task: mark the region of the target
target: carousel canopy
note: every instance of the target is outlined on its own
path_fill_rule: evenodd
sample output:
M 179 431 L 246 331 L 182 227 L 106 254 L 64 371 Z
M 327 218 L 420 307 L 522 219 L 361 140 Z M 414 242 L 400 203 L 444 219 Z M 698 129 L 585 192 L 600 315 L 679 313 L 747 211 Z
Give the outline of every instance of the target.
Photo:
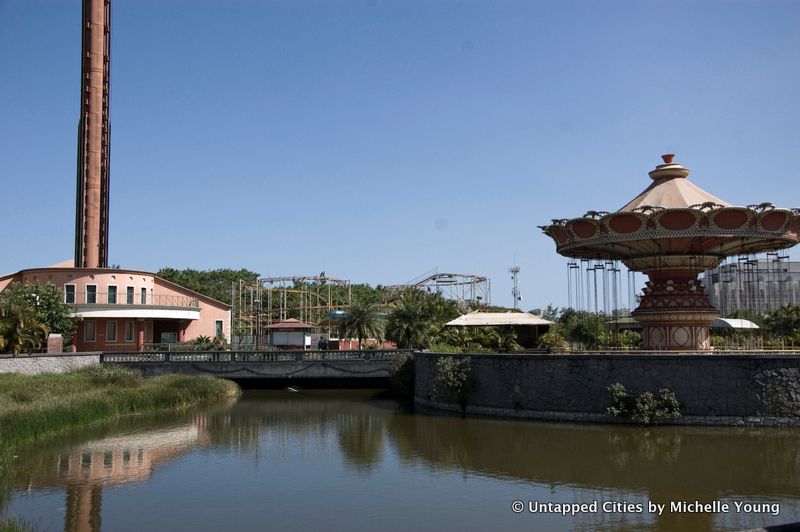
M 558 252 L 564 256 L 576 258 L 622 260 L 630 268 L 638 271 L 671 265 L 702 270 L 715 267 L 725 256 L 754 253 L 791 247 L 800 241 L 800 209 L 777 208 L 768 203 L 743 207 L 732 206 L 688 181 L 689 169 L 673 162 L 673 154 L 663 156 L 664 163 L 649 173 L 654 182 L 617 212 L 591 211 L 578 218 L 553 220 L 551 225 L 539 227 L 556 242 Z

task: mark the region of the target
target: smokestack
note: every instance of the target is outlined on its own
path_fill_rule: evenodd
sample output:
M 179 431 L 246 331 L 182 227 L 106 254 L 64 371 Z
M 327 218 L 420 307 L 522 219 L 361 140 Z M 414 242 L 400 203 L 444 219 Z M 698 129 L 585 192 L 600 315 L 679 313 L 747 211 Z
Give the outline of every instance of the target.
M 110 154 L 109 100 L 110 46 L 110 0 L 83 0 L 82 35 L 81 115 L 79 124 L 75 243 L 75 267 L 103 268 L 108 266 L 109 160 Z

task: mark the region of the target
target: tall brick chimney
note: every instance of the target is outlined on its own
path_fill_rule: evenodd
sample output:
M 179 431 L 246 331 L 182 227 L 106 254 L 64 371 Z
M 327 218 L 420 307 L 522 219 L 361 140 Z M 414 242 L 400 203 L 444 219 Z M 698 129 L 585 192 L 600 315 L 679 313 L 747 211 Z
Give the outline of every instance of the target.
M 78 134 L 77 183 L 75 245 L 75 266 L 89 268 L 108 267 L 109 166 L 110 152 L 109 98 L 110 50 L 110 0 L 83 0 L 82 19 L 81 100 L 81 111 Z

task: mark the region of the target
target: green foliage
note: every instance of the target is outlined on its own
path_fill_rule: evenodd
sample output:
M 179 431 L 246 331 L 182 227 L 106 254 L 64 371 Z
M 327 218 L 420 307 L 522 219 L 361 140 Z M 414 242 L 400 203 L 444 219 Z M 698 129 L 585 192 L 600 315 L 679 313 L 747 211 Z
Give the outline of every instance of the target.
M 46 326 L 49 333 L 61 334 L 64 340 L 65 345 L 70 345 L 81 318 L 73 316 L 71 307 L 64 303 L 63 292 L 53 284 L 22 283 L 12 282 L 0 295 L 0 306 L 7 305 L 20 311 L 29 312 L 32 320 Z
M 626 329 L 618 333 L 617 338 L 618 347 L 632 349 L 642 346 L 643 338 L 641 333 L 631 330 Z
M 749 329 L 745 330 L 725 329 L 715 330 L 715 336 L 711 338 L 712 346 L 739 349 L 743 348 L 756 349 L 761 347 L 782 348 L 794 347 L 800 345 L 800 305 L 785 305 L 778 308 L 760 312 L 749 310 L 737 310 L 727 315 L 728 318 L 746 319 L 757 324 L 761 328 L 756 330 Z
M 402 353 L 392 361 L 390 372 L 390 382 L 391 388 L 394 394 L 402 403 L 409 404 L 413 403 L 415 377 L 414 368 L 414 362 L 413 355 L 406 353 Z
M 519 349 L 516 339 L 516 334 L 512 327 L 448 327 L 440 333 L 439 337 L 442 342 L 454 347 L 465 353 L 478 353 L 507 352 Z
M 567 343 L 565 338 L 556 330 L 550 330 L 540 336 L 537 343 L 538 347 L 556 351 L 564 351 L 567 347 Z
M 444 342 L 434 342 L 428 347 L 428 351 L 436 353 L 448 353 L 453 354 L 462 353 L 463 351 L 461 347 L 453 346 L 448 343 Z
M 205 351 L 206 350 L 212 350 L 214 347 L 214 341 L 211 337 L 207 336 L 199 336 L 191 342 L 197 350 Z
M 374 338 L 378 339 L 379 343 L 383 336 L 383 316 L 378 306 L 373 303 L 368 303 L 356 302 L 348 307 L 346 317 L 342 319 L 339 327 L 341 337 L 348 338 L 357 338 L 359 341 L 360 348 L 364 348 L 364 340 L 370 338 Z
M 397 343 L 399 348 L 426 348 L 440 337 L 445 323 L 459 316 L 459 310 L 456 302 L 444 299 L 440 294 L 433 294 L 417 289 L 409 289 L 404 291 L 393 304 L 387 318 L 386 333 L 387 338 Z
M 785 305 L 779 308 L 769 311 L 764 317 L 764 323 L 771 337 L 790 341 L 800 330 L 800 305 Z
M 601 346 L 601 339 L 606 330 L 606 317 L 601 313 L 592 313 L 568 308 L 562 310 L 558 320 L 558 329 L 569 340 L 580 344 L 586 349 L 595 349 Z
M 611 396 L 612 404 L 606 410 L 606 415 L 612 417 L 629 418 L 643 424 L 657 423 L 664 420 L 674 419 L 680 417 L 680 405 L 674 393 L 665 387 L 658 391 L 658 396 L 648 391 L 643 392 L 637 396 L 628 391 L 625 386 L 616 382 L 607 388 Z
M 388 295 L 388 289 L 380 285 L 373 287 L 368 284 L 362 283 L 360 284 L 350 284 L 350 291 L 352 300 L 364 304 L 376 304 L 382 301 Z M 331 288 L 339 288 L 340 290 L 344 290 L 343 288 L 335 287 Z
M 9 302 L 4 301 L 0 303 L 0 353 L 11 353 L 15 355 L 40 349 L 45 342 L 49 331 L 46 326 L 35 319 L 35 314 L 32 308 L 15 306 Z
M 190 269 L 178 270 L 166 267 L 158 270 L 157 275 L 162 278 L 209 297 L 227 304 L 231 304 L 231 289 L 233 284 L 241 280 L 251 281 L 258 278 L 259 274 L 246 269 L 235 270 L 229 269 L 220 269 L 204 271 Z
M 437 368 L 436 375 L 429 393 L 429 398 L 434 401 L 446 400 L 450 398 L 456 399 L 464 410 L 465 408 L 467 399 L 473 388 L 471 362 L 469 357 L 461 358 L 456 358 L 448 356 L 439 358 L 437 362 Z
M 628 349 L 640 347 L 643 338 L 640 333 L 630 330 L 618 330 L 612 321 L 619 316 L 608 316 L 602 312 L 598 313 L 577 310 L 570 308 L 560 308 L 549 305 L 544 309 L 535 309 L 530 312 L 540 315 L 544 318 L 554 322 L 547 334 L 552 333 L 548 338 L 540 341 L 539 347 L 550 347 L 550 343 L 556 342 L 552 348 L 557 349 L 559 344 L 558 335 L 567 341 L 573 348 L 590 350 L 607 348 L 620 349 Z
M 554 322 L 558 320 L 560 313 L 565 310 L 551 304 L 548 304 L 546 308 L 542 309 L 541 308 L 533 309 L 529 311 L 532 314 L 537 315 L 546 320 Z

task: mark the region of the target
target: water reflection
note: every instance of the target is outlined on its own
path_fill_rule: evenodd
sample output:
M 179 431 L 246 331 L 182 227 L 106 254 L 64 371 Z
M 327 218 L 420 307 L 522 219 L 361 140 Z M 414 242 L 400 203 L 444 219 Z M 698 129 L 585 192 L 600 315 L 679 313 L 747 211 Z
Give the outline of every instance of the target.
M 432 417 L 392 418 L 387 432 L 404 460 L 422 459 L 433 467 L 477 472 L 492 476 L 524 480 L 553 487 L 563 485 L 624 494 L 643 494 L 646 500 L 668 505 L 672 501 L 744 500 L 748 501 L 792 499 L 795 503 L 778 518 L 765 518 L 771 522 L 798 520 L 797 501 L 800 497 L 800 449 L 797 429 L 754 428 L 670 427 L 589 426 L 433 418 Z M 683 514 L 666 512 L 655 523 L 654 530 L 713 529 L 715 514 Z M 732 527 L 740 526 L 745 522 L 728 515 Z
M 146 420 L 127 420 L 118 424 L 112 424 L 105 430 L 124 429 L 141 429 L 136 425 L 170 424 L 153 430 L 146 430 L 109 436 L 78 443 L 52 445 L 33 449 L 31 453 L 20 453 L 13 469 L 12 482 L 18 491 L 65 489 L 65 532 L 93 532 L 101 530 L 102 488 L 133 482 L 146 481 L 151 475 L 156 467 L 199 445 L 206 445 L 210 440 L 210 432 L 206 427 L 207 415 L 195 415 L 188 422 L 174 426 L 174 420 L 165 421 L 157 417 Z
M 464 529 L 549 527 L 618 530 L 734 529 L 800 520 L 800 449 L 797 429 L 642 427 L 558 424 L 408 415 L 399 411 L 393 402 L 372 399 L 372 392 L 253 392 L 231 407 L 185 415 L 127 421 L 22 453 L 15 464 L 11 482 L 19 494 L 65 490 L 64 522 L 66 531 L 97 531 L 102 526 L 104 489 L 151 482 L 155 470 L 197 451 L 214 458 L 209 464 L 220 464 L 219 472 L 237 471 L 237 464 L 247 461 L 248 478 L 232 473 L 225 491 L 235 499 L 258 493 L 271 493 L 273 507 L 295 503 L 292 493 L 312 489 L 314 484 L 336 486 L 337 492 L 327 492 L 342 523 L 362 524 L 348 514 L 347 501 L 373 489 L 389 495 L 392 504 L 424 504 L 429 497 L 449 501 L 452 516 L 465 515 L 463 523 L 449 522 Z M 667 503 L 678 500 L 709 502 L 716 500 L 782 501 L 781 516 L 666 513 L 662 515 L 594 514 L 544 521 L 545 515 L 515 520 L 506 503 L 521 495 L 554 501 L 586 503 L 595 500 Z M 430 478 L 457 479 L 457 489 L 493 490 L 494 498 L 505 501 L 500 509 L 487 493 L 486 500 L 470 501 L 474 515 L 463 509 L 454 494 L 419 489 Z M 395 525 L 380 524 L 384 529 L 436 528 L 431 514 L 385 511 L 403 517 Z M 219 480 L 194 470 L 206 466 L 184 460 L 169 473 L 176 476 L 192 474 L 197 482 L 214 486 Z M 257 506 L 240 510 L 245 529 L 256 529 L 263 518 Z M 175 519 L 179 526 L 193 508 L 183 508 Z M 202 506 L 204 492 L 198 484 L 196 496 Z M 309 467 L 316 473 L 312 479 L 301 476 Z M 283 515 L 269 516 L 277 528 Z M 285 521 L 295 527 L 304 528 L 303 523 Z

